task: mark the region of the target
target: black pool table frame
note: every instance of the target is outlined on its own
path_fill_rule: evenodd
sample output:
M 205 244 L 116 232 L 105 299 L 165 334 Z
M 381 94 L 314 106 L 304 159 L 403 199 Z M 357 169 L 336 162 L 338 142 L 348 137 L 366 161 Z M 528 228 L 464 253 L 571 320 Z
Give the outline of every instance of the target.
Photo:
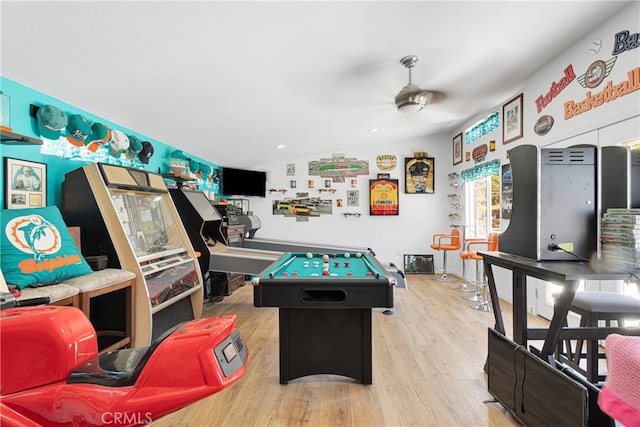
M 253 279 L 254 297 L 254 307 L 279 307 L 280 385 L 304 376 L 319 374 L 334 374 L 349 377 L 368 385 L 372 383 L 372 307 L 393 308 L 395 278 L 385 275 L 377 278 L 371 277 L 365 278 L 355 277 L 347 278 L 257 277 Z

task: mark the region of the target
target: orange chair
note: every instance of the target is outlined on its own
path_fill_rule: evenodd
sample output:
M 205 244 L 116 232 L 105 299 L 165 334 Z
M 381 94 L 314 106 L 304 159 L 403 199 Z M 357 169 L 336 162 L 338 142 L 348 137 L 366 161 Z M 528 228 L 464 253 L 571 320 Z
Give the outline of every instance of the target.
M 433 237 L 433 242 L 430 247 L 435 250 L 443 250 L 443 272 L 441 276 L 433 279 L 433 280 L 445 282 L 451 282 L 457 280 L 454 278 L 447 277 L 447 251 L 459 250 L 461 246 L 461 230 L 458 228 L 454 228 L 451 232 L 451 234 L 435 234 Z
M 487 284 L 485 280 L 486 275 L 484 271 L 481 267 L 483 266 L 483 259 L 482 255 L 478 254 L 477 250 L 485 250 L 490 252 L 498 250 L 499 235 L 496 233 L 490 233 L 487 240 L 480 240 L 471 242 L 467 245 L 469 250 L 468 259 L 476 260 L 476 280 L 475 285 L 477 290 L 475 294 L 470 296 L 462 296 L 467 300 L 476 302 L 478 303 L 470 306 L 470 307 L 477 310 L 485 312 L 490 312 L 491 310 L 490 300 L 487 296 Z M 472 247 L 477 247 L 475 251 L 471 251 Z

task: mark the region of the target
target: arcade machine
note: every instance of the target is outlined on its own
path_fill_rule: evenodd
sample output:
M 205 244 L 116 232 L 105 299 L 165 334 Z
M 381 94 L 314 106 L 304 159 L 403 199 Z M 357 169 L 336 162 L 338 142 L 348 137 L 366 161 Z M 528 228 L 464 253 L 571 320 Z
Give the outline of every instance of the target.
M 251 249 L 235 246 L 241 242 L 232 242 L 222 233 L 223 217 L 211 203 L 204 193 L 180 188 L 168 190 L 169 191 L 188 235 L 194 248 L 201 253 L 199 261 L 201 275 L 206 278 L 210 272 L 221 272 L 253 275 L 261 273 L 281 256 L 282 252 Z M 211 296 L 207 291 L 207 297 Z
M 596 146 L 580 146 L 565 148 L 542 149 L 533 145 L 522 145 L 508 151 L 512 172 L 514 197 L 511 217 L 508 227 L 500 236 L 500 251 L 517 255 L 539 261 L 552 260 L 569 260 L 590 259 L 597 250 L 597 176 L 596 172 L 597 150 Z
M 135 337 L 133 347 L 145 346 L 179 323 L 200 318 L 203 304 L 203 282 L 196 254 L 161 175 L 137 169 L 100 163 L 85 165 L 66 174 L 63 184 L 63 216 L 68 226 L 80 226 L 83 252 L 108 256 L 108 267 L 119 268 L 134 272 L 137 276 L 134 292 L 133 314 Z

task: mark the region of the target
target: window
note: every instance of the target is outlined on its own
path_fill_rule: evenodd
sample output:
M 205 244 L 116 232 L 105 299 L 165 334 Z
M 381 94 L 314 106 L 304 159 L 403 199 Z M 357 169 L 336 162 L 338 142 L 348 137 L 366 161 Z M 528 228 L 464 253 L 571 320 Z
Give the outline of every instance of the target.
M 465 182 L 465 196 L 466 216 L 469 227 L 467 237 L 486 238 L 490 232 L 499 232 L 500 228 L 500 182 L 499 175 L 492 174 Z

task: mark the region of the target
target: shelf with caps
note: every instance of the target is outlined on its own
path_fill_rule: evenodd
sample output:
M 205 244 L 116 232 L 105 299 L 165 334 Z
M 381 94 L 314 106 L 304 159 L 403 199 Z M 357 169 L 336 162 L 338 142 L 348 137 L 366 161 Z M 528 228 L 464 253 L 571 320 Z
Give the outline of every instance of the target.
M 35 138 L 20 134 L 15 133 L 9 130 L 3 129 L 5 128 L 0 128 L 0 141 L 2 144 L 13 145 L 42 145 L 43 143 L 41 139 Z

